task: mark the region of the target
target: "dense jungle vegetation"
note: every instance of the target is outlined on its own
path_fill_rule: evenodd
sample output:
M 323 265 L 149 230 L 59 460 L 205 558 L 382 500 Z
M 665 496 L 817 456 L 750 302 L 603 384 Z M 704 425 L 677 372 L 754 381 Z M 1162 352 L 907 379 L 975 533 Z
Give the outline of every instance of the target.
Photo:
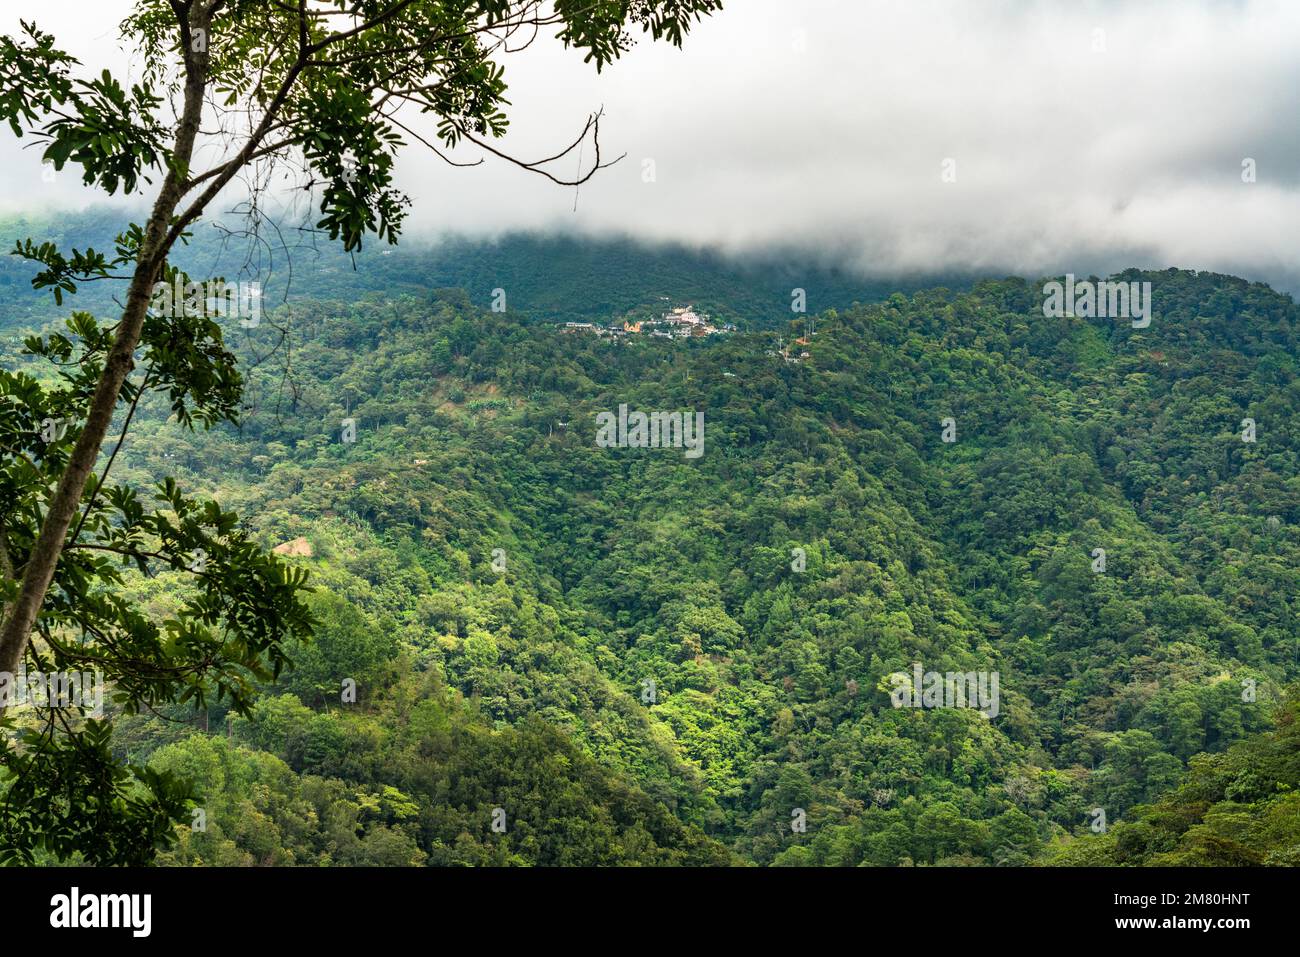
M 1179 271 L 1122 274 L 1152 284 L 1156 317 L 1145 330 L 1114 319 L 1044 318 L 1042 282 L 1011 278 L 904 293 L 844 277 L 764 279 L 672 250 L 640 255 L 630 245 L 515 237 L 505 257 L 467 244 L 422 274 L 418 258 L 334 260 L 252 329 L 227 328 L 247 381 L 243 427 L 187 433 L 162 405 L 142 407 L 114 470 L 119 481 L 152 490 L 165 476 L 242 514 L 258 540 L 311 573 L 317 640 L 294 648 L 295 668 L 267 687 L 252 719 L 176 706 L 116 720 L 114 748 L 193 781 L 204 827 L 181 826 L 160 864 L 757 864 L 761 865 L 1300 864 L 1300 700 L 1287 691 L 1300 675 L 1300 327 L 1292 298 L 1235 277 Z M 686 341 L 562 333 L 552 320 L 612 321 L 665 296 L 739 323 L 740 333 Z M 596 414 L 619 408 L 704 413 L 704 455 L 692 460 L 673 448 L 597 448 Z M 937 672 L 996 672 L 1001 682 L 997 717 L 968 708 L 893 708 L 887 678 L 916 664 Z M 5 367 L 32 366 L 13 344 L 51 323 L 17 281 L 5 284 Z M 145 615 L 167 615 L 187 586 L 175 572 L 129 573 L 124 593 Z M 777 352 L 809 326 L 790 312 L 790 288 L 807 285 L 817 325 L 799 362 Z M 489 311 L 492 287 L 529 306 Z

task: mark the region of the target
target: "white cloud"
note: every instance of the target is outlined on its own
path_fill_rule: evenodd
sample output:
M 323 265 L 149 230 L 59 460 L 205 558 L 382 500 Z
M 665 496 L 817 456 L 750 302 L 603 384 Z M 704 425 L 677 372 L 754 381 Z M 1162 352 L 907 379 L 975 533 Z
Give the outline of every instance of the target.
M 778 243 L 830 248 L 871 272 L 972 269 L 1033 274 L 1144 265 L 1222 269 L 1290 285 L 1300 274 L 1300 61 L 1300 5 L 1285 2 L 1023 3 L 731 0 L 726 10 L 698 27 L 682 51 L 645 42 L 600 77 L 573 52 L 542 42 L 506 63 L 514 108 L 506 149 L 525 158 L 547 154 L 575 134 L 588 110 L 605 105 L 604 149 L 629 157 L 582 187 L 575 213 L 574 194 L 492 158 L 478 169 L 451 169 L 414 146 L 401 160 L 400 179 L 415 201 L 409 232 L 491 233 L 512 228 L 560 228 L 748 250 Z M 37 19 L 97 65 L 125 4 L 48 0 Z M 37 159 L 29 152 L 20 161 L 6 143 L 0 179 L 11 204 L 31 201 Z M 1241 160 L 1257 160 L 1258 183 L 1241 182 Z M 941 183 L 940 163 L 956 160 L 957 182 Z M 642 159 L 654 159 L 658 181 L 642 183 Z

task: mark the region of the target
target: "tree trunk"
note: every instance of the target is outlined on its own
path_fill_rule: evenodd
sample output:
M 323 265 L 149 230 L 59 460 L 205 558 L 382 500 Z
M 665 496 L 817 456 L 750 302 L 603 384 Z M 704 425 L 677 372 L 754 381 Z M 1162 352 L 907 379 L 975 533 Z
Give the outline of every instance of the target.
M 170 249 L 169 230 L 188 172 L 202 111 L 208 61 L 206 48 L 195 52 L 190 29 L 208 29 L 203 3 L 191 7 L 191 21 L 182 25 L 181 40 L 185 55 L 186 77 L 183 112 L 174 143 L 172 162 L 147 223 L 116 336 L 90 403 L 86 420 L 48 509 L 39 534 L 24 567 L 19 591 L 0 629 L 0 672 L 17 673 L 69 532 L 113 418 L 123 384 L 134 365 L 134 357 L 155 283 Z

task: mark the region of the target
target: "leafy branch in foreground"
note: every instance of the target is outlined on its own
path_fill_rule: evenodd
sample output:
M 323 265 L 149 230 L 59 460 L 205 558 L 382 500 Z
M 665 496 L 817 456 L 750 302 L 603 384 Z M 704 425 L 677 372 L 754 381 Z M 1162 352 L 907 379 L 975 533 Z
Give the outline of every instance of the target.
M 410 202 L 393 184 L 394 162 L 407 134 L 441 155 L 466 143 L 512 158 L 485 143 L 507 131 L 503 56 L 528 46 L 541 31 L 552 31 L 601 70 L 630 46 L 632 28 L 679 45 L 694 22 L 720 8 L 720 0 L 296 0 L 139 0 L 122 30 L 147 65 L 139 82 L 127 88 L 107 71 L 79 77 L 79 64 L 33 23 L 23 22 L 18 37 L 0 37 L 0 116 L 17 136 L 30 135 L 53 166 L 80 165 L 84 182 L 111 195 L 159 182 L 147 220 L 122 232 L 112 257 L 90 249 L 65 255 L 51 243 L 20 242 L 15 252 L 43 266 L 34 283 L 60 302 L 84 281 L 125 282 L 121 315 L 106 328 L 84 313 L 73 315 L 67 335 L 27 343 L 29 351 L 56 364 L 61 385 L 48 387 L 22 372 L 4 371 L 0 387 L 0 673 L 14 675 L 24 663 L 58 669 L 93 664 L 115 680 L 119 704 L 127 711 L 162 701 L 203 701 L 210 688 L 246 709 L 251 679 L 275 675 L 286 662 L 281 642 L 311 629 L 300 595 L 305 582 L 243 538 L 232 515 L 185 499 L 164 481 L 156 510 L 145 510 L 132 490 L 108 487 L 106 479 L 138 406 L 152 392 L 164 392 L 181 423 L 235 421 L 242 392 L 238 373 L 209 310 L 161 310 L 154 301 L 155 284 L 175 278 L 172 251 L 218 196 L 248 169 L 291 163 L 304 173 L 303 188 L 320 197 L 317 228 L 354 251 L 368 232 L 395 243 Z M 3 762 L 9 776 L 0 833 L 28 856 L 43 825 L 57 838 L 51 850 L 65 857 L 108 807 L 150 848 L 160 841 L 159 819 L 176 816 L 178 790 L 147 774 L 132 784 L 101 744 L 100 724 L 74 725 L 58 706 L 42 731 L 5 744 Z M 117 562 L 186 570 L 196 587 L 176 616 L 157 626 L 113 596 Z M 30 778 L 45 764 L 65 763 L 66 807 L 40 810 L 41 792 Z M 550 159 L 518 164 L 562 184 L 582 183 L 604 165 L 600 159 L 571 181 L 543 169 L 599 135 L 598 114 L 573 144 Z M 107 840 L 81 849 L 96 862 L 137 862 L 144 854 L 129 840 Z M 208 169 L 196 168 L 199 145 L 224 151 Z M 115 420 L 121 435 L 98 476 L 101 453 Z M 425 113 L 437 129 L 429 140 L 410 128 Z M 154 796 L 146 814 L 133 811 L 140 789 Z

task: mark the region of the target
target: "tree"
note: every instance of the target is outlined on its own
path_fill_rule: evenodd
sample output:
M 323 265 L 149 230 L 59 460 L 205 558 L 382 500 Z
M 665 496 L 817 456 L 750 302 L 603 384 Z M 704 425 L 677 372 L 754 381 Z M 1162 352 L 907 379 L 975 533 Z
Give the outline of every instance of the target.
M 0 673 L 15 673 L 28 660 L 40 671 L 101 667 L 128 711 L 179 700 L 202 705 L 212 691 L 246 714 L 256 679 L 274 678 L 286 662 L 283 641 L 311 631 L 302 575 L 259 551 L 229 512 L 185 498 L 170 479 L 159 487 L 156 508 L 147 508 L 132 489 L 108 485 L 109 472 L 139 403 L 160 392 L 185 426 L 237 420 L 242 382 L 217 320 L 226 313 L 169 260 L 221 192 L 243 175 L 254 183 L 246 209 L 252 232 L 261 229 L 258 196 L 276 166 L 290 165 L 319 199 L 317 228 L 352 252 L 368 233 L 394 244 L 410 202 L 391 183 L 395 157 L 409 138 L 457 165 L 443 150 L 470 144 L 559 183 L 580 184 L 602 168 L 597 111 L 570 147 L 538 162 L 517 160 L 489 144 L 507 130 L 502 59 L 550 28 L 600 70 L 629 47 L 633 27 L 679 46 L 694 22 L 720 8 L 720 0 L 139 0 L 122 30 L 144 56 L 144 76 L 128 89 L 107 71 L 83 78 L 79 63 L 32 23 L 0 41 L 0 116 L 17 136 L 32 134 L 56 169 L 76 163 L 86 184 L 116 195 L 160 180 L 147 221 L 124 228 L 109 253 L 24 241 L 14 251 L 41 267 L 32 284 L 51 290 L 57 303 L 85 282 L 124 282 L 121 314 L 110 326 L 78 311 L 63 334 L 27 341 L 28 351 L 55 364 L 63 384 L 47 388 L 25 373 L 0 374 Z M 79 846 L 100 863 L 138 858 L 139 842 L 97 840 L 128 797 L 142 802 L 135 829 L 151 848 L 165 831 L 158 822 L 180 817 L 187 792 L 175 781 L 136 770 L 146 798 L 107 754 L 85 746 L 107 734 L 98 723 L 77 730 L 56 707 L 42 729 L 26 731 L 21 752 L 4 737 L 0 759 L 14 783 L 0 825 L 0 846 L 25 859 L 45 845 L 64 855 Z M 121 577 L 116 562 L 193 577 L 182 612 L 159 627 L 113 596 Z M 100 810 L 55 819 L 36 810 L 48 794 L 33 762 L 67 765 L 59 780 L 68 793 L 110 790 L 80 805 Z M 589 169 L 570 182 L 553 175 L 547 167 L 591 138 L 595 148 Z M 200 130 L 218 129 L 219 161 L 199 168 Z M 121 435 L 98 477 L 94 474 L 110 428 L 120 413 Z M 107 776 L 78 761 L 84 752 L 122 771 Z M 407 125 L 420 113 L 433 116 L 437 131 L 428 136 Z M 183 290 L 182 302 L 160 294 L 160 285 Z M 28 803 L 14 812 L 15 793 Z
M 294 643 L 289 647 L 295 669 L 283 682 L 287 690 L 313 705 L 339 701 L 342 682 L 349 679 L 355 682 L 360 702 L 368 699 L 386 664 L 398 653 L 398 642 L 390 623 L 376 624 L 350 603 L 336 595 L 321 593 L 309 603 L 317 622 L 310 642 Z

